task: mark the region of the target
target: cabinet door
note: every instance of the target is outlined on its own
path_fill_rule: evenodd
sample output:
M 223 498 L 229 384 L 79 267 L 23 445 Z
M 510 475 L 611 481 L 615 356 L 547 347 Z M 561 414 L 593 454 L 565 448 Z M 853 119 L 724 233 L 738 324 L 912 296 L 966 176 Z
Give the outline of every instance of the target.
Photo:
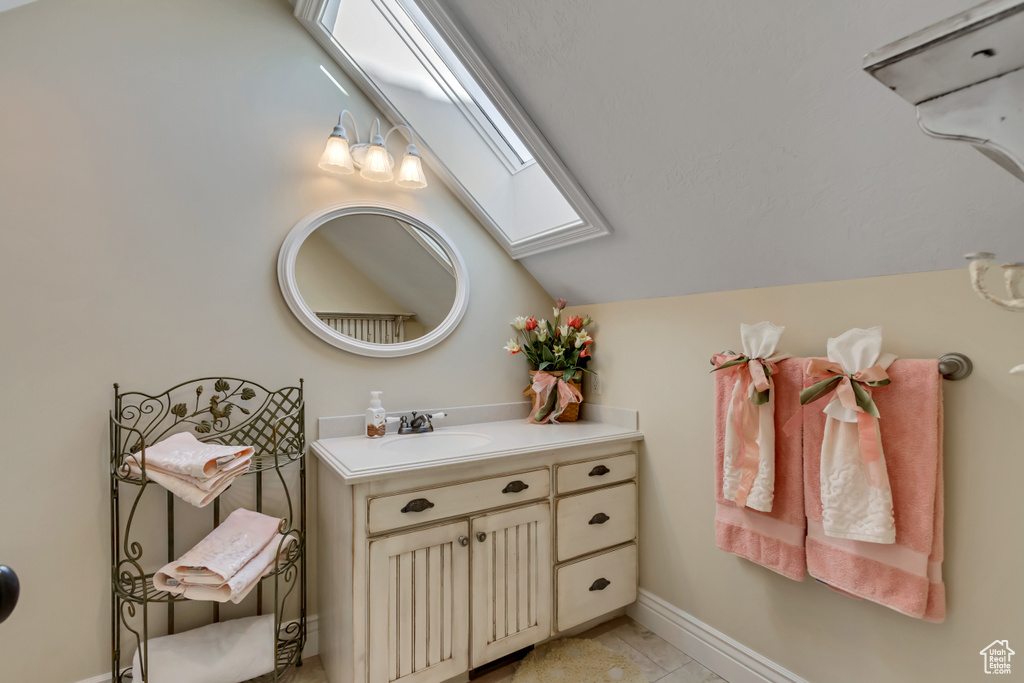
M 458 522 L 374 540 L 369 543 L 369 683 L 386 683 L 397 680 L 407 683 L 431 683 L 455 676 L 468 670 L 469 582 L 469 557 L 468 522 Z
M 544 502 L 525 507 L 478 517 L 472 520 L 472 606 L 473 616 L 472 661 L 474 668 L 547 638 L 551 633 L 551 571 L 550 503 Z

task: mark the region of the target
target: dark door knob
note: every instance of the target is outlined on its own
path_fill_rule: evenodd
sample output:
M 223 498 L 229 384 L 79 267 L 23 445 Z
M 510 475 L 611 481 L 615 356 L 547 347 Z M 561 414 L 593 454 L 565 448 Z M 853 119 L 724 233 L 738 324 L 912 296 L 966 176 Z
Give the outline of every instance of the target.
M 592 591 L 599 591 L 603 590 L 609 586 L 611 582 L 608 580 L 602 577 L 593 582 L 589 590 Z
M 610 472 L 609 468 L 603 465 L 598 465 L 593 468 L 590 472 L 588 476 L 594 477 L 595 476 L 602 476 Z
M 0 565 L 0 623 L 6 620 L 13 611 L 17 603 L 20 591 L 20 585 L 16 574 L 13 569 L 4 565 Z
M 476 536 L 479 542 L 483 542 L 487 539 L 487 534 L 485 532 L 479 531 L 481 532 L 477 532 Z
M 604 523 L 610 520 L 609 516 L 603 513 L 598 513 L 593 516 L 589 522 L 590 525 L 599 525 Z

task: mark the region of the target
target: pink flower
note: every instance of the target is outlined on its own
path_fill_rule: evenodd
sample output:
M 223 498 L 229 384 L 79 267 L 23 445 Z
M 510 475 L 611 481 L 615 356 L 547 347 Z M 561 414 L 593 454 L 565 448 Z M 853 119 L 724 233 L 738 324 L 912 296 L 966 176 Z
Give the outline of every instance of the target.
M 536 318 L 532 316 L 526 321 L 525 330 L 530 331 L 535 330 L 538 324 Z
M 567 321 L 567 324 L 571 327 L 578 329 L 582 328 L 584 322 L 582 317 L 576 316 L 570 316 Z
M 569 303 L 567 299 L 561 298 L 556 299 L 556 305 L 558 310 L 564 309 L 567 305 Z
M 586 358 L 591 357 L 591 355 L 587 347 L 589 346 L 589 342 L 588 342 L 580 353 L 578 358 Z

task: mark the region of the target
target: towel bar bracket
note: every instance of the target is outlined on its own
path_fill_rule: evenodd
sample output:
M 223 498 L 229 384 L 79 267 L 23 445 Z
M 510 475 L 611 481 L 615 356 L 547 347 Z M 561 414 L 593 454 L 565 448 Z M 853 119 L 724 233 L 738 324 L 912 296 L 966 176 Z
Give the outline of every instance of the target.
M 953 381 L 964 379 L 972 374 L 973 368 L 973 363 L 966 355 L 959 353 L 949 353 L 940 357 L 938 366 L 939 372 L 945 379 Z

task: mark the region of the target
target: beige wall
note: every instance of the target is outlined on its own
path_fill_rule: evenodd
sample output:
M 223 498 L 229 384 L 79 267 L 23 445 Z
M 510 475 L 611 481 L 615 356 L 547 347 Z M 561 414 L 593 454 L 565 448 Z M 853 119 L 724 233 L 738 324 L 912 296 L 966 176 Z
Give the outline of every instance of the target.
M 921 274 L 625 302 L 572 308 L 595 317 L 594 369 L 602 375 L 602 394 L 588 400 L 638 409 L 645 438 L 641 456 L 641 586 L 813 683 L 838 683 L 984 680 L 980 650 L 998 637 L 1022 650 L 1024 548 L 1019 500 L 1024 473 L 1021 421 L 1024 410 L 1024 377 L 1008 375 L 1008 369 L 1024 360 L 1024 319 L 981 301 L 971 290 L 965 269 Z M 948 618 L 943 625 L 920 622 L 872 603 L 844 598 L 810 579 L 798 584 L 717 549 L 714 540 L 713 449 L 713 381 L 708 360 L 713 352 L 739 348 L 739 323 L 766 320 L 788 326 L 779 349 L 799 356 L 822 355 L 826 339 L 853 327 L 884 326 L 885 349 L 905 357 L 936 357 L 951 350 L 965 353 L 975 361 L 975 373 L 966 381 L 946 383 L 946 561 L 943 568 L 948 590 Z
M 14 566 L 22 579 L 22 600 L 12 618 L 0 627 L 0 679 L 13 682 L 70 683 L 109 671 L 107 415 L 111 407 L 111 383 L 154 392 L 186 379 L 214 374 L 249 377 L 275 387 L 306 379 L 309 438 L 316 438 L 315 417 L 363 412 L 371 389 L 383 389 L 386 408 L 393 410 L 517 400 L 524 381 L 523 363 L 507 361 L 501 347 L 509 337 L 508 320 L 520 310 L 545 310 L 549 298 L 520 265 L 513 263 L 432 174 L 428 190 L 413 191 L 325 174 L 315 166 L 340 108 L 351 107 L 363 130 L 376 113 L 293 18 L 286 0 L 43 0 L 0 14 L 0 304 L 0 460 L 0 562 Z M 450 338 L 421 355 L 397 359 L 369 359 L 345 353 L 315 338 L 291 315 L 277 287 L 276 258 L 285 234 L 302 216 L 327 203 L 364 198 L 399 203 L 435 222 L 453 239 L 468 264 L 471 292 L 466 318 Z M 345 98 L 319 70 L 323 63 L 353 96 Z
M 373 280 L 360 270 L 319 232 L 313 232 L 304 241 L 297 254 L 295 264 L 296 282 L 303 301 L 313 310 L 319 312 L 340 312 L 391 313 L 404 312 L 403 307 L 386 294 Z

